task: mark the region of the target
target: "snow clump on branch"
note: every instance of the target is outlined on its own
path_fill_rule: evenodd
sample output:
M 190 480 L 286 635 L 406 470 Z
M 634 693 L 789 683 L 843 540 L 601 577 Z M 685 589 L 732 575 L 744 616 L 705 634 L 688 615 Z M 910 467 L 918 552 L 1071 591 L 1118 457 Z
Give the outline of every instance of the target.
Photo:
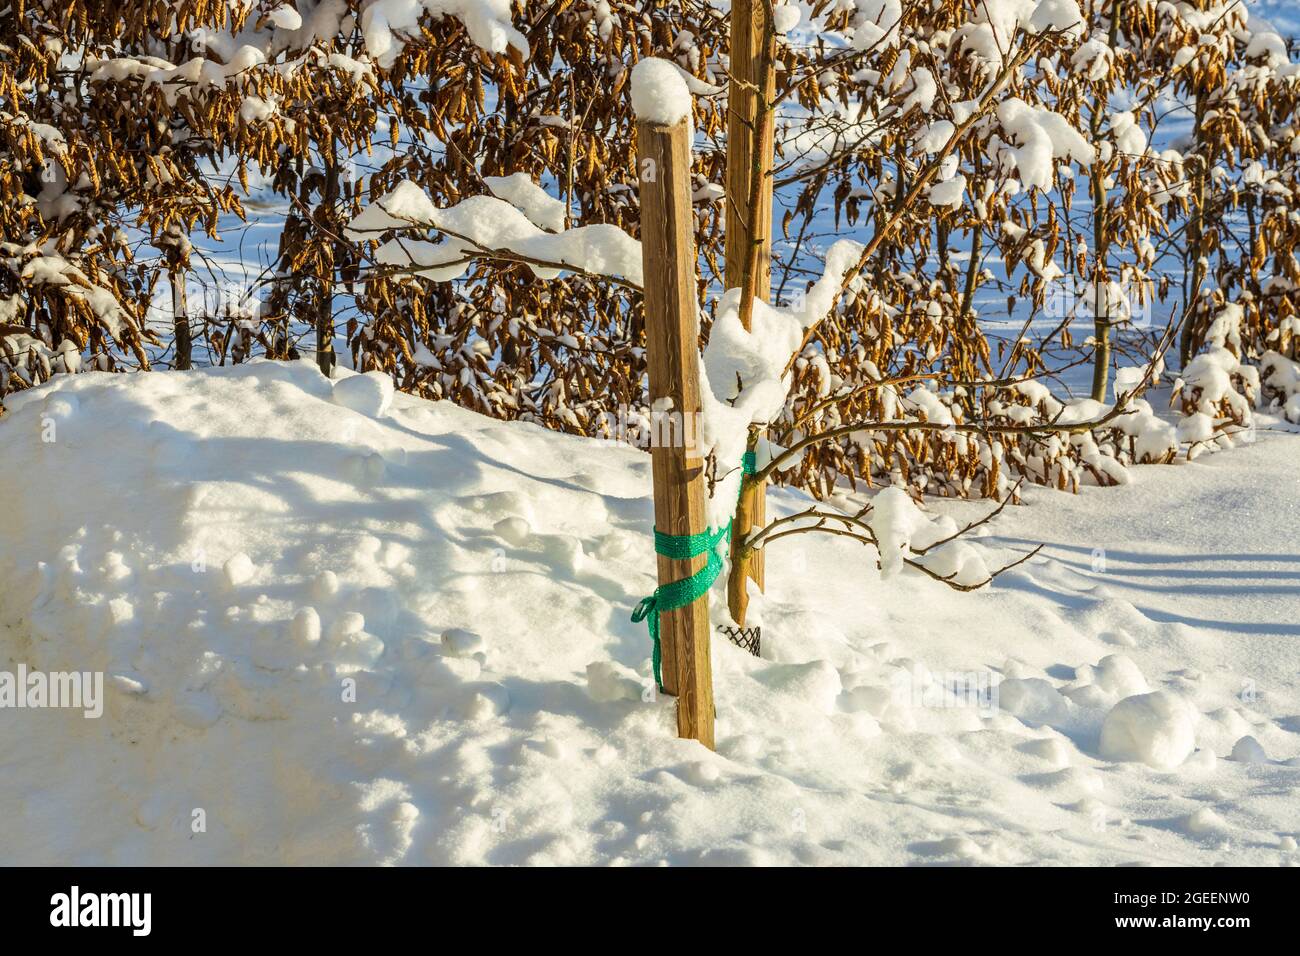
M 640 287 L 642 281 L 641 244 L 614 225 L 596 224 L 553 233 L 544 232 L 527 213 L 554 221 L 553 210 L 538 202 L 539 186 L 526 191 L 516 182 L 503 191 L 526 208 L 525 212 L 508 202 L 491 196 L 473 196 L 449 208 L 438 209 L 420 187 L 408 179 L 352 219 L 345 232 L 352 239 L 378 238 L 379 233 L 414 227 L 427 227 L 446 235 L 442 243 L 398 237 L 385 241 L 374 255 L 379 265 L 397 270 L 408 269 L 432 281 L 450 281 L 463 276 L 474 258 L 512 258 L 526 263 L 537 277 L 550 280 L 568 270 L 619 278 Z

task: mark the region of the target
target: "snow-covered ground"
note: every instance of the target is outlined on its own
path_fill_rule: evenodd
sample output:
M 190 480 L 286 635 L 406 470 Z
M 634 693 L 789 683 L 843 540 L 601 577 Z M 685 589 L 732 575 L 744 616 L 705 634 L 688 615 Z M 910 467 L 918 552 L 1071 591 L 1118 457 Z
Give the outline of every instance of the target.
M 348 372 L 333 387 L 308 364 L 259 364 L 189 373 L 60 376 L 52 385 L 6 399 L 0 445 L 0 670 L 104 671 L 107 700 L 99 720 L 68 710 L 0 709 L 0 861 L 7 863 L 1150 863 L 1275 865 L 1300 862 L 1300 469 L 1300 436 L 1264 429 L 1254 444 L 1175 466 L 1137 468 L 1131 485 L 1070 496 L 1036 488 L 982 531 L 990 567 L 1046 541 L 1042 554 L 978 593 L 960 594 L 916 573 L 882 579 L 868 550 L 835 537 L 795 536 L 772 545 L 761 660 L 715 640 L 718 753 L 675 739 L 672 698 L 652 699 L 647 634 L 628 614 L 653 585 L 649 458 L 636 450 L 484 418 L 450 405 L 418 401 Z M 988 504 L 948 503 L 960 521 L 982 515 Z M 775 492 L 776 511 L 806 507 L 801 494 Z

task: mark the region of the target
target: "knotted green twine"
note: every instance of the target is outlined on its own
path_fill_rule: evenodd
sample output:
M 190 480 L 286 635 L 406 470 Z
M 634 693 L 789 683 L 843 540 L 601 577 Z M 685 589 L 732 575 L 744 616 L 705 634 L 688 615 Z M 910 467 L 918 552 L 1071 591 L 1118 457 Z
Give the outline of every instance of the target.
M 674 560 L 688 560 L 707 553 L 706 565 L 690 576 L 658 587 L 653 594 L 643 599 L 632 613 L 631 619 L 635 624 L 646 619 L 652 643 L 652 662 L 656 684 L 662 692 L 660 623 L 659 616 L 663 613 L 689 605 L 705 595 L 718 577 L 723 565 L 716 546 L 724 540 L 730 542 L 732 523 L 730 519 L 726 526 L 714 532 L 705 532 L 689 535 L 670 535 L 654 530 L 655 552 Z M 756 471 L 755 452 L 749 451 L 742 458 L 743 475 L 753 475 Z

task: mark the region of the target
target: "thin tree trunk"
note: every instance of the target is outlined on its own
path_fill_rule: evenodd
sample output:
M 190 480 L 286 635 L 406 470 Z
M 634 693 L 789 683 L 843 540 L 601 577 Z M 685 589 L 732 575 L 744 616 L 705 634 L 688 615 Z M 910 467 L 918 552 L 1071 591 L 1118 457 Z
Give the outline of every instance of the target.
M 775 76 L 775 33 L 770 20 L 769 0 L 732 0 L 727 170 L 727 211 L 725 245 L 725 280 L 728 288 L 741 288 L 740 322 L 747 331 L 752 328 L 753 300 L 770 298 Z M 765 584 L 765 564 L 762 551 L 748 550 L 744 540 L 765 522 L 765 483 L 744 478 L 741 497 L 732 527 L 731 570 L 728 579 L 728 607 L 735 624 L 744 626 L 748 603 L 747 581 L 753 579 L 761 590 Z M 760 434 L 756 428 L 750 434 L 749 451 L 755 448 Z
M 1092 268 L 1094 291 L 1094 337 L 1096 342 L 1091 393 L 1093 401 L 1104 402 L 1109 382 L 1109 368 L 1112 355 L 1108 263 L 1110 237 L 1109 233 L 1106 180 L 1110 170 L 1110 163 L 1104 163 L 1098 158 L 1093 164 L 1091 177 L 1094 225 L 1094 254 Z M 1101 130 L 1108 104 L 1108 96 L 1099 93 L 1094 104 L 1091 122 L 1093 145 L 1100 147 Z M 1115 0 L 1109 27 L 1109 47 L 1112 51 L 1117 47 L 1120 21 L 1124 14 L 1125 0 Z
M 174 369 L 189 370 L 192 366 L 192 340 L 189 322 L 188 306 L 183 271 L 174 271 L 169 275 L 172 289 L 175 355 Z
M 1190 288 L 1186 283 L 1187 270 L 1185 261 L 1184 281 L 1185 285 L 1183 324 L 1180 337 L 1180 365 L 1185 368 L 1199 344 L 1197 329 L 1199 321 L 1196 309 L 1205 279 L 1205 259 L 1201 250 L 1204 234 L 1204 208 L 1207 201 L 1207 188 L 1208 172 L 1206 165 L 1199 154 L 1192 158 L 1196 165 L 1194 175 L 1195 191 L 1194 206 L 1188 225 L 1188 257 L 1192 260 Z M 1198 98 L 1196 105 L 1193 142 L 1199 145 L 1204 114 L 1203 98 Z
M 334 265 L 332 254 L 329 263 L 319 274 L 320 287 L 318 291 L 316 329 L 316 348 L 319 368 L 327 378 L 331 377 L 336 361 L 333 345 L 333 281 Z M 340 193 L 340 176 L 334 139 L 330 139 L 327 153 L 323 155 L 325 178 L 324 190 L 319 215 L 324 234 L 329 235 L 334 229 L 334 216 Z M 327 248 L 333 249 L 333 240 L 326 240 Z

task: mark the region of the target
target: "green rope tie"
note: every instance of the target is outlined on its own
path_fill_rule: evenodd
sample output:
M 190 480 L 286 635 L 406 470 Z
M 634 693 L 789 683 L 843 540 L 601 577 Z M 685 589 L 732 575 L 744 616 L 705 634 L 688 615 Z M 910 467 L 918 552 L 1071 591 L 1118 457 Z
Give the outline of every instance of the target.
M 656 684 L 662 692 L 660 624 L 660 614 L 689 605 L 704 596 L 720 574 L 722 561 L 717 552 L 717 545 L 724 540 L 730 542 L 732 521 L 728 521 L 726 526 L 714 532 L 705 532 L 689 535 L 670 535 L 654 530 L 655 552 L 674 560 L 688 560 L 707 553 L 706 565 L 690 576 L 658 587 L 653 594 L 643 599 L 632 613 L 631 619 L 635 624 L 646 619 L 652 643 L 652 663 Z M 755 452 L 746 452 L 742 460 L 743 475 L 753 475 L 756 471 Z

